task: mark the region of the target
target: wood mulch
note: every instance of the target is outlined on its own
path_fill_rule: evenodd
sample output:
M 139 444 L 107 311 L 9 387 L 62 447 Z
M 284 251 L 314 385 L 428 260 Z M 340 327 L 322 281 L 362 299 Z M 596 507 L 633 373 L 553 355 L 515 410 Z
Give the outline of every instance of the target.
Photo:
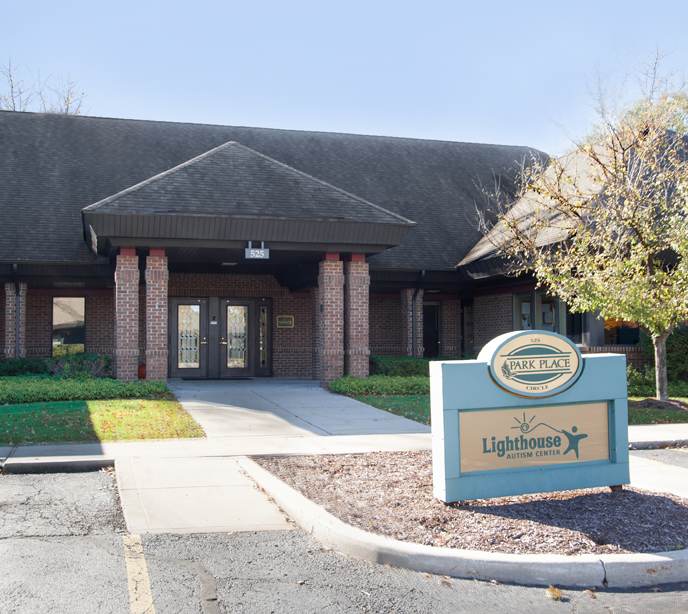
M 632 408 L 647 409 L 659 409 L 666 410 L 664 409 L 683 411 L 688 411 L 688 403 L 679 400 L 673 399 L 666 401 L 660 401 L 656 399 L 649 398 L 638 401 L 628 401 L 628 406 Z
M 688 545 L 688 500 L 668 494 L 658 494 L 626 486 L 622 492 L 611 492 L 609 487 L 487 499 L 447 505 L 432 496 L 432 465 L 430 452 L 381 452 L 368 454 L 253 458 L 263 467 L 344 522 L 364 530 L 399 540 L 434 546 L 514 554 L 560 554 L 564 555 L 657 552 L 680 549 Z

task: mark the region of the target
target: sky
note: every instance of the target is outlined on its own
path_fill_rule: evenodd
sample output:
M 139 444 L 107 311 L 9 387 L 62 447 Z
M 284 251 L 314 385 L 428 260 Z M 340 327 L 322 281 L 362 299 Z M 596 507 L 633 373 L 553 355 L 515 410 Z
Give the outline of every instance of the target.
M 662 67 L 682 71 L 688 64 L 687 1 L 581 0 L 576 2 L 528 1 L 517 2 L 361 0 L 225 0 L 82 2 L 78 1 L 48 2 L 0 0 L 0 65 L 7 66 L 9 59 L 28 84 L 40 73 L 42 79 L 69 75 L 85 94 L 84 114 L 95 116 L 322 131 L 531 146 L 555 155 L 569 148 L 572 138 L 585 134 L 596 118 L 590 93 L 600 74 L 605 85 L 613 84 L 651 59 L 658 50 L 667 54 Z

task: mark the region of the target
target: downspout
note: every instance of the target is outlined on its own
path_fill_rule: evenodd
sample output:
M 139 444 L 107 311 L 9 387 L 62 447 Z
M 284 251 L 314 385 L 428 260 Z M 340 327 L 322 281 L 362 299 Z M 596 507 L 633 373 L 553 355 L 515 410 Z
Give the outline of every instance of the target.
M 412 357 L 415 358 L 417 357 L 417 342 L 416 337 L 417 333 L 416 316 L 416 300 L 418 293 L 420 289 L 425 276 L 425 270 L 422 270 L 419 277 L 415 291 L 412 298 Z
M 12 266 L 12 273 L 15 292 L 15 358 L 20 358 L 20 309 L 21 303 L 18 276 L 18 266 L 15 262 Z

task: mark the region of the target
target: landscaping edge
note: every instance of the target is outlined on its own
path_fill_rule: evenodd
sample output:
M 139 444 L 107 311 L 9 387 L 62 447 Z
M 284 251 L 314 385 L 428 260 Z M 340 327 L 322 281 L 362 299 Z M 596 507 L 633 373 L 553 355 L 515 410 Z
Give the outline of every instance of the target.
M 247 457 L 237 457 L 238 464 L 294 522 L 325 547 L 360 559 L 415 571 L 456 577 L 534 585 L 623 588 L 652 586 L 658 584 L 688 581 L 688 550 L 648 554 L 626 554 L 565 556 L 561 555 L 521 555 L 443 548 L 398 541 L 364 531 L 346 524 L 290 487 Z

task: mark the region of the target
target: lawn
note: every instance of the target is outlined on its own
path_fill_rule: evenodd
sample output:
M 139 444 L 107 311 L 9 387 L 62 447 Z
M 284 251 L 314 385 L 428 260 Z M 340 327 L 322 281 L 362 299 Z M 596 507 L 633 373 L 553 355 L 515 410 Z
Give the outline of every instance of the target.
M 426 425 L 430 425 L 430 395 L 386 396 L 358 395 L 353 398 L 377 408 L 411 419 Z M 629 425 L 683 423 L 688 423 L 688 411 L 651 409 L 629 408 Z M 631 397 L 630 400 L 643 400 L 639 397 Z M 687 398 L 679 398 L 679 401 L 688 402 Z
M 180 438 L 193 438 L 206 436 L 202 429 L 176 400 L 160 399 L 151 400 L 135 399 L 117 399 L 90 401 L 60 401 L 0 406 L 0 445 L 39 443 L 85 442 L 109 442 Z

